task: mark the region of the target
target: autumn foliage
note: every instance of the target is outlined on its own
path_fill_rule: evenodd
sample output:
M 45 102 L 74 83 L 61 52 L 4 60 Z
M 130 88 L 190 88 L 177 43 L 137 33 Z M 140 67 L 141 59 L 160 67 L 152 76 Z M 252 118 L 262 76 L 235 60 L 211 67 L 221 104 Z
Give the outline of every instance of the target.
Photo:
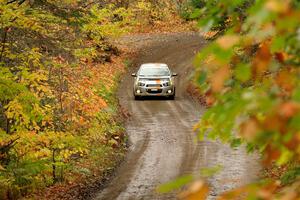
M 142 32 L 160 27 L 167 29 L 160 21 L 173 19 L 176 14 L 176 7 L 170 0 L 158 1 L 140 0 L 136 1 L 118 0 L 80 0 L 76 1 L 64 0 L 60 1 L 48 0 L 43 1 L 35 0 L 0 0 L 0 135 L 0 199 L 14 199 L 30 194 L 35 194 L 42 188 L 53 186 L 57 183 L 73 185 L 81 181 L 86 177 L 96 177 L 114 166 L 124 151 L 126 138 L 121 124 L 120 113 L 115 95 L 120 74 L 125 70 L 126 64 L 123 52 L 115 47 L 112 41 L 123 34 L 131 31 Z M 174 20 L 176 25 L 181 25 Z
M 205 97 L 209 108 L 200 121 L 196 128 L 200 134 L 212 138 L 218 138 L 235 146 L 245 143 L 249 151 L 258 151 L 262 154 L 264 166 L 288 166 L 279 179 L 241 188 L 223 195 L 220 199 L 238 199 L 242 197 L 253 199 L 300 199 L 299 177 L 300 139 L 300 102 L 299 61 L 300 40 L 299 36 L 300 14 L 300 5 L 298 1 L 264 0 L 259 1 L 243 0 L 232 1 L 222 0 L 220 1 L 207 1 L 203 7 L 194 10 L 194 16 L 198 19 L 205 36 L 209 37 L 210 32 L 214 40 L 203 50 L 199 53 L 196 59 L 197 71 L 196 83 Z
M 125 68 L 122 58 L 118 57 L 119 51 L 107 40 L 128 32 L 134 20 L 134 13 L 126 8 L 105 2 L 75 1 L 12 1 L 0 0 L 0 33 L 1 37 L 0 52 L 0 199 L 15 199 L 56 183 L 75 182 L 83 177 L 98 174 L 111 167 L 118 154 L 124 150 L 124 136 L 118 115 L 118 104 L 114 96 L 118 77 Z

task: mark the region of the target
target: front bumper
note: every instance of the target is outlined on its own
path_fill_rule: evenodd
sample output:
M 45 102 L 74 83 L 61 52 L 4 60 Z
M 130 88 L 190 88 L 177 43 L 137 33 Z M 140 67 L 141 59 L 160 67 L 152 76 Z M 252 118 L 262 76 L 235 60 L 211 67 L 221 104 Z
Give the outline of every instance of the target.
M 160 87 L 153 87 L 135 86 L 134 89 L 134 96 L 167 96 L 165 97 L 173 96 L 175 93 L 175 88 L 172 84 L 172 86 Z

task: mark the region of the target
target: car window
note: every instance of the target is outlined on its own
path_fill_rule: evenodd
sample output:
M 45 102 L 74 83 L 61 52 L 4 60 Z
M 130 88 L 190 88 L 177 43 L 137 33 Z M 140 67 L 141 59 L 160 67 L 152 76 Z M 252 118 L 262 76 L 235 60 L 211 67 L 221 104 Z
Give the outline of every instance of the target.
M 138 75 L 141 76 L 169 76 L 170 74 L 170 70 L 168 68 L 164 67 L 143 67 L 139 70 Z

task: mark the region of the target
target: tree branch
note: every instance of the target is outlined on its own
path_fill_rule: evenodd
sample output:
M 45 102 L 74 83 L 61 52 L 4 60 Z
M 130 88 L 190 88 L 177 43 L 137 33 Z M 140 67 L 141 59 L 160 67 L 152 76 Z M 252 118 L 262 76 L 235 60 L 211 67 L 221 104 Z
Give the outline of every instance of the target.
M 16 0 L 10 0 L 12 1 L 8 1 L 7 3 L 8 4 L 6 5 L 11 4 L 15 2 L 18 2 L 18 6 L 19 5 L 23 4 L 26 0 L 20 0 L 22 1 Z
M 0 153 L 6 153 L 14 146 L 16 141 L 20 139 L 20 137 L 17 138 L 8 142 L 6 145 L 0 146 Z

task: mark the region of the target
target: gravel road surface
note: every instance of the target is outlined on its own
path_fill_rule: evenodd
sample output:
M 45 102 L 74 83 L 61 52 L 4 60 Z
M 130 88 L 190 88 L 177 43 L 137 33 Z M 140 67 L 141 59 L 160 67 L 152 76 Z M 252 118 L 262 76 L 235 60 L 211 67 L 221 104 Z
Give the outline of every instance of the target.
M 227 145 L 212 141 L 196 141 L 196 135 L 192 130 L 193 125 L 200 119 L 205 110 L 187 94 L 186 88 L 193 66 L 194 55 L 205 45 L 205 41 L 195 33 L 177 33 L 173 34 L 140 35 L 124 37 L 117 44 L 136 49 L 140 52 L 134 61 L 135 68 L 131 68 L 122 80 L 119 90 L 119 99 L 122 107 L 126 108 L 133 115 L 126 124 L 126 130 L 129 136 L 130 148 L 126 159 L 116 171 L 115 176 L 105 188 L 97 194 L 95 200 L 107 200 L 172 199 L 176 199 L 176 193 L 164 194 L 158 194 L 155 190 L 157 186 L 186 174 L 199 174 L 201 168 L 212 167 L 219 165 L 223 165 L 223 171 L 208 179 L 211 189 L 209 199 L 215 199 L 216 195 L 233 188 L 250 182 L 256 179 L 260 170 L 259 159 L 257 155 L 248 155 L 243 148 L 233 150 Z M 146 99 L 139 101 L 135 101 L 132 94 L 133 78 L 129 76 L 141 63 L 160 62 L 166 63 L 179 75 L 176 79 L 177 95 L 175 100 L 155 99 Z

